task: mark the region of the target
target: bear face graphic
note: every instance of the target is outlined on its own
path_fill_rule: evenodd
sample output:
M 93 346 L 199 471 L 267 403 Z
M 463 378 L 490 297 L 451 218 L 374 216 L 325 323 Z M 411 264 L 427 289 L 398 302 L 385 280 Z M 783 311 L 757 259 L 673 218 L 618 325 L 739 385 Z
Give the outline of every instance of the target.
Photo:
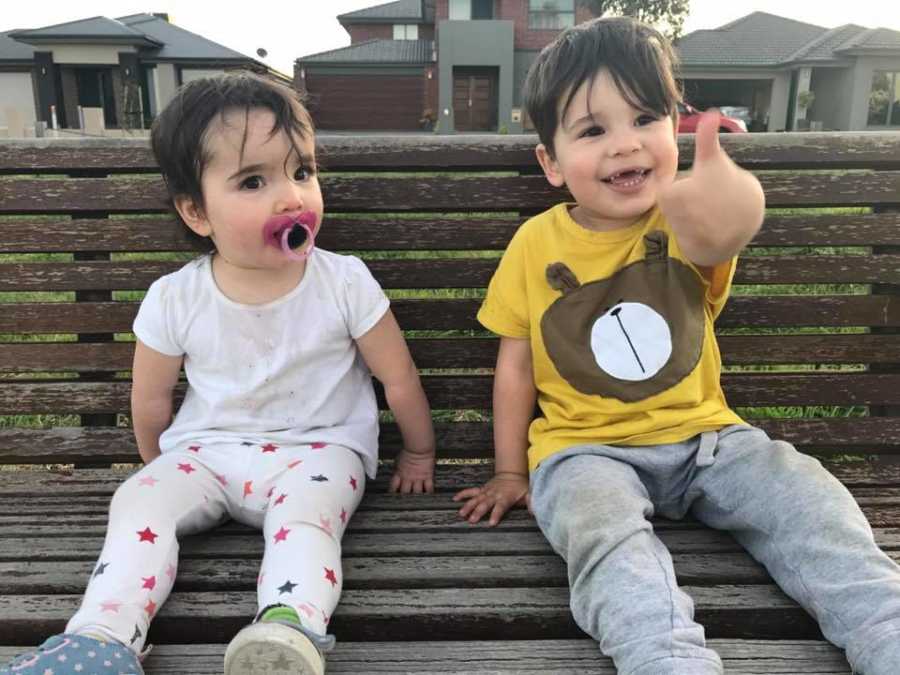
M 682 261 L 668 256 L 668 238 L 664 232 L 654 231 L 644 236 L 645 258 L 621 269 L 611 277 L 582 284 L 563 263 L 552 263 L 547 270 L 548 283 L 563 294 L 546 311 L 541 320 L 542 337 L 549 357 L 562 377 L 582 393 L 614 398 L 624 402 L 636 402 L 665 391 L 684 379 L 697 365 L 702 351 L 704 331 L 704 287 L 697 273 Z

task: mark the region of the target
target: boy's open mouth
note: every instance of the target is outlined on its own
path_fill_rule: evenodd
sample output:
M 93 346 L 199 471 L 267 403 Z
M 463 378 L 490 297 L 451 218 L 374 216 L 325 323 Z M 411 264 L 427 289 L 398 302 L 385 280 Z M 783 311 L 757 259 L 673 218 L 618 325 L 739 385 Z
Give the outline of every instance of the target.
M 631 168 L 613 174 L 603 179 L 602 182 L 610 184 L 617 187 L 629 187 L 638 185 L 643 182 L 652 170 L 643 168 Z

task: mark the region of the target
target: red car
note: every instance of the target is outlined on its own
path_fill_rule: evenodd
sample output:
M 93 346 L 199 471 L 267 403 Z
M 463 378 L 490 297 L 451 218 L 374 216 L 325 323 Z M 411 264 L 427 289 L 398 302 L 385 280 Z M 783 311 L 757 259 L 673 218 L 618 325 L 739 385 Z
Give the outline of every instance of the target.
M 678 133 L 695 133 L 698 122 L 702 113 L 698 110 L 690 105 L 685 103 L 678 104 L 679 120 Z M 719 124 L 719 133 L 743 133 L 747 132 L 746 124 L 743 120 L 722 115 Z

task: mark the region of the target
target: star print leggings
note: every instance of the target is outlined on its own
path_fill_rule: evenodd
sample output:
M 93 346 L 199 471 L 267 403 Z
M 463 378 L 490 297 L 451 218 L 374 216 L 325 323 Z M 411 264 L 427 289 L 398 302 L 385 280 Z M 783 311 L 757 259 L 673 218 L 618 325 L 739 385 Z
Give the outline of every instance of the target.
M 180 537 L 208 530 L 230 518 L 263 530 L 265 551 L 257 583 L 259 608 L 279 603 L 295 608 L 305 629 L 323 637 L 342 588 L 341 537 L 364 492 L 365 472 L 358 453 L 342 446 L 319 443 L 297 446 L 246 443 L 242 444 L 192 446 L 163 454 L 121 484 L 112 498 L 107 536 L 80 608 L 68 624 L 65 631 L 87 633 L 118 640 L 141 654 L 151 620 L 170 593 L 176 576 Z

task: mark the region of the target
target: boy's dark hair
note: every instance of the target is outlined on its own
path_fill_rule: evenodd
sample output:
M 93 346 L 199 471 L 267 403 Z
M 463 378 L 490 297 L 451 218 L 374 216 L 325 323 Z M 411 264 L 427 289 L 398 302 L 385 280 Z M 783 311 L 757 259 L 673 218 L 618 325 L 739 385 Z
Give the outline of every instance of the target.
M 189 197 L 199 209 L 206 209 L 201 187 L 203 174 L 211 159 L 206 136 L 211 125 L 216 120 L 223 121 L 226 114 L 234 111 L 243 112 L 246 118 L 252 109 L 263 109 L 271 111 L 275 118 L 270 137 L 282 131 L 286 134 L 295 153 L 301 154 L 295 145 L 294 138 L 307 138 L 314 133 L 313 123 L 300 93 L 285 85 L 249 72 L 238 72 L 193 80 L 180 87 L 174 97 L 153 122 L 151 130 L 151 145 L 172 202 L 178 197 Z M 194 245 L 203 250 L 214 250 L 212 239 L 198 235 L 185 225 L 189 238 Z M 241 151 L 242 155 L 246 141 L 247 130 L 245 125 Z
M 607 69 L 621 94 L 634 107 L 677 119 L 677 104 L 681 99 L 681 92 L 674 76 L 677 58 L 667 39 L 653 28 L 629 17 L 597 18 L 567 29 L 541 51 L 529 70 L 524 86 L 524 101 L 527 112 L 550 155 L 554 156 L 554 135 L 581 84 L 587 81 L 589 90 L 600 69 Z

